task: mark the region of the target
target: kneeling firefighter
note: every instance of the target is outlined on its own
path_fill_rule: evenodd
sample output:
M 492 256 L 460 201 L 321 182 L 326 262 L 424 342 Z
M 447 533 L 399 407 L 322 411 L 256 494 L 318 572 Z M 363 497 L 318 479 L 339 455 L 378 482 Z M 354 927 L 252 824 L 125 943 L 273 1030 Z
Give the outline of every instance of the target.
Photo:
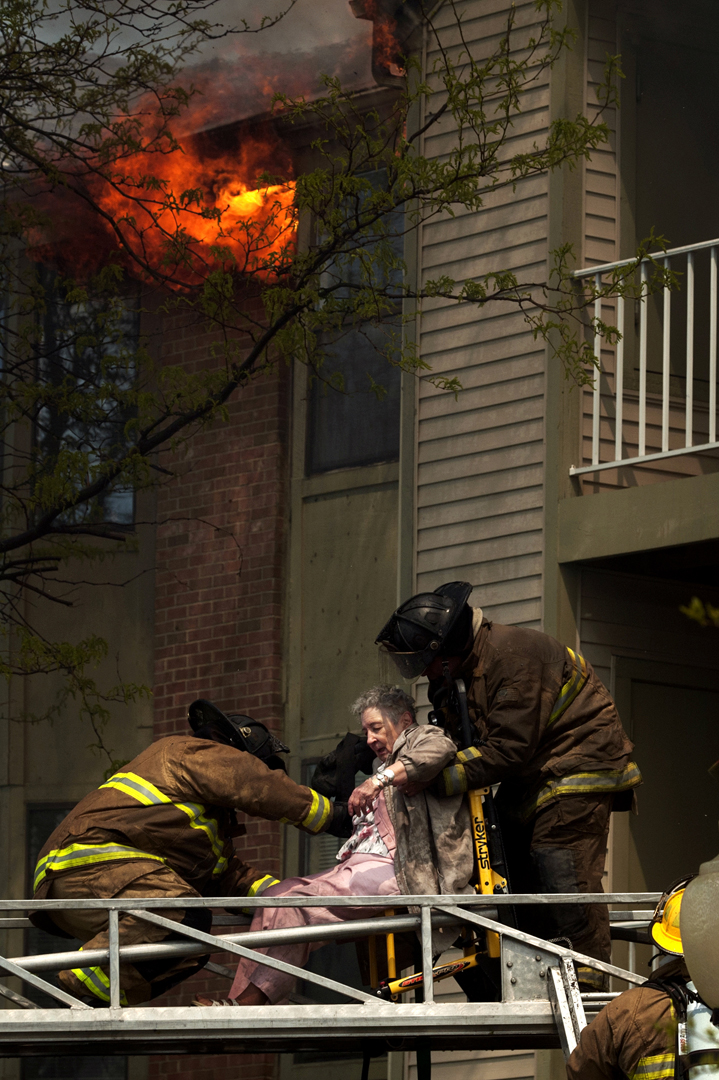
M 698 993 L 684 958 L 680 924 L 680 916 L 685 890 L 692 878 L 685 878 L 672 886 L 663 896 L 655 912 L 651 927 L 651 938 L 663 955 L 664 961 L 644 985 L 626 991 L 610 1002 L 582 1032 L 578 1044 L 567 1062 L 567 1080 L 618 1080 L 621 1076 L 633 1080 L 672 1080 L 676 1077 L 719 1078 L 719 1011 L 706 1004 Z
M 500 625 L 485 618 L 480 608 L 468 605 L 473 586 L 465 582 L 452 582 L 407 600 L 395 611 L 376 639 L 406 680 L 425 675 L 429 680 L 428 695 L 436 714 L 460 748 L 457 761 L 443 772 L 438 793 L 446 795 L 501 784 L 496 801 L 513 892 L 600 893 L 611 810 L 630 809 L 641 774 L 631 758 L 632 745 L 625 733 L 612 698 L 585 659 L 546 634 L 532 629 Z M 520 928 L 544 937 L 568 939 L 574 950 L 607 962 L 610 958 L 609 918 L 604 905 L 557 906 L 536 911 L 526 907 L 516 909 Z M 454 704 L 460 691 L 466 703 L 473 745 L 465 746 Z M 577 971 L 585 989 L 602 989 L 603 976 L 584 965 Z
M 240 714 L 228 715 L 201 698 L 190 706 L 188 719 L 193 733 L 159 739 L 79 803 L 53 833 L 39 854 L 34 881 L 35 899 L 129 898 L 223 896 L 229 897 L 258 896 L 277 879 L 239 860 L 231 839 L 244 833 L 245 828 L 237 823 L 235 812 L 293 824 L 310 833 L 325 832 L 333 820 L 333 804 L 324 796 L 289 779 L 279 754 L 289 751 L 261 722 Z M 204 967 L 208 956 L 179 959 L 162 959 L 121 964 L 121 1003 L 133 1005 L 156 997 Z M 32 913 L 33 924 L 58 936 L 80 938 L 87 949 L 108 948 L 108 915 L 103 909 Z M 59 972 L 60 983 L 72 994 L 98 1007 L 110 1001 L 107 968 L 87 967 Z M 120 946 L 177 939 L 177 934 L 124 913 L 119 918 Z M 156 912 L 180 924 L 210 932 L 210 910 L 173 908 Z

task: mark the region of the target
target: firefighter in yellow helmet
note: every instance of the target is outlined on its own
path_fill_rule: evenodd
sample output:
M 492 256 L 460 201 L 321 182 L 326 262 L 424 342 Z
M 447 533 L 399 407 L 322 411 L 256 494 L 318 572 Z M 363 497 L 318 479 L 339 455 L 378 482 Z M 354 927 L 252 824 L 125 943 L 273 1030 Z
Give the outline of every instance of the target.
M 701 1000 L 692 981 L 683 956 L 680 921 L 684 891 L 691 877 L 675 882 L 662 897 L 655 911 L 650 930 L 652 940 L 666 960 L 646 983 L 623 993 L 607 1005 L 582 1032 L 579 1043 L 567 1062 L 568 1080 L 616 1080 L 622 1076 L 633 1080 L 670 1080 L 683 1076 L 691 1080 L 719 1077 L 719 1016 Z

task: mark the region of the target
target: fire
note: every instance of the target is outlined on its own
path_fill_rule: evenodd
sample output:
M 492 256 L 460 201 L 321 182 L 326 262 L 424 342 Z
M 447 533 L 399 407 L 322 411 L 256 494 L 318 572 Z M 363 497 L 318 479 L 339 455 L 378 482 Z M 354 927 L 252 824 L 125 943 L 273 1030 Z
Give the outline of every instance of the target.
M 119 255 L 134 275 L 147 278 L 159 274 L 168 285 L 177 289 L 201 285 L 210 272 L 220 267 L 264 280 L 287 273 L 295 248 L 297 219 L 291 156 L 267 122 L 234 126 L 182 139 L 181 148 L 166 152 L 140 152 L 112 164 L 103 174 L 96 173 L 84 184 L 104 218 L 92 212 L 84 202 L 56 189 L 42 200 L 49 224 L 29 237 L 28 252 L 35 260 L 52 263 L 71 275 L 81 278 L 97 271 L 109 257 Z M 119 245 L 115 229 L 119 229 L 135 259 Z
M 396 5 L 389 4 L 384 0 L 350 0 L 350 5 L 356 18 L 370 20 L 373 24 L 373 65 L 393 76 L 401 76 L 406 73 L 402 63 L 402 50 L 396 13 Z
M 171 277 L 175 285 L 195 285 L 201 283 L 212 269 L 221 266 L 264 278 L 286 272 L 295 246 L 294 182 L 269 183 L 261 174 L 279 171 L 287 175 L 291 163 L 282 152 L 277 140 L 268 135 L 264 140 L 251 136 L 229 149 L 218 151 L 209 137 L 185 140 L 181 148 L 165 153 L 140 153 L 116 166 L 111 183 L 103 179 L 92 180 L 91 191 L 99 206 L 122 230 L 132 250 L 153 269 Z

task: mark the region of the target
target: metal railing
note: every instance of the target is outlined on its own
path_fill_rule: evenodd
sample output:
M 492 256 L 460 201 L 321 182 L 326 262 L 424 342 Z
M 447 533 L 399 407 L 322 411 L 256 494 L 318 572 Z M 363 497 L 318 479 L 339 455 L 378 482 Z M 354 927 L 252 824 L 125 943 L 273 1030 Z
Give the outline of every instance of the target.
M 125 962 L 206 954 L 218 951 L 246 958 L 362 1002 L 382 1000 L 348 985 L 255 951 L 259 948 L 293 943 L 352 939 L 414 930 L 420 934 L 425 975 L 424 1003 L 434 1001 L 432 973 L 432 928 L 465 924 L 498 933 L 504 942 L 519 942 L 558 958 L 570 959 L 630 983 L 641 984 L 645 979 L 637 974 L 515 929 L 498 920 L 500 906 L 575 904 L 641 904 L 653 909 L 659 894 L 643 893 L 619 893 L 615 894 L 532 894 L 493 896 L 442 895 L 391 896 L 392 908 L 416 908 L 420 912 L 393 916 L 377 915 L 367 919 L 353 918 L 338 924 L 305 926 L 270 931 L 217 934 L 206 933 L 156 914 L 156 910 L 201 908 L 216 909 L 228 903 L 227 898 L 93 899 L 82 900 L 0 901 L 0 911 L 107 910 L 109 922 L 109 943 L 106 949 L 61 952 L 8 958 L 0 955 L 0 969 L 25 981 L 72 1009 L 89 1009 L 85 1004 L 35 973 L 108 964 L 111 1008 L 121 1008 L 119 971 L 121 961 Z M 246 908 L 283 907 L 385 908 L 388 898 L 372 896 L 241 898 Z M 166 929 L 188 940 L 120 947 L 118 922 L 122 912 Z M 625 922 L 650 917 L 648 912 L 612 912 L 612 919 Z M 20 1007 L 37 1008 L 33 1003 L 11 991 L 10 999 Z M 18 928 L 25 920 L 0 918 L 0 929 Z
M 638 301 L 638 320 L 627 318 L 633 307 L 621 295 L 610 303 L 616 306 L 608 322 L 615 323 L 622 337 L 615 345 L 609 366 L 602 358 L 603 337 L 595 332 L 593 350 L 601 365 L 594 377 L 591 418 L 591 465 L 571 466 L 571 477 L 689 454 L 719 449 L 717 438 L 717 313 L 719 239 L 661 251 L 641 261 L 639 268 L 641 297 Z M 684 257 L 682 292 L 685 298 L 685 332 L 680 356 L 672 355 L 672 290 L 665 286 L 661 291 L 661 313 L 656 354 L 661 353 L 660 368 L 650 369 L 649 301 L 647 290 L 651 260 L 676 270 L 676 260 Z M 701 325 L 697 321 L 697 252 L 709 252 L 708 309 L 703 307 Z M 597 289 L 601 289 L 604 278 L 615 270 L 630 265 L 634 260 L 627 259 L 578 270 L 572 276 L 579 281 L 592 276 Z M 629 331 L 637 320 L 636 363 L 631 373 L 636 386 L 628 387 L 625 363 Z M 698 382 L 706 383 L 706 422 L 697 434 L 698 402 L 696 391 Z M 701 366 L 706 375 L 699 379 L 696 350 L 698 331 L 709 336 Z M 594 306 L 594 318 L 601 321 L 607 300 L 597 297 Z M 648 374 L 660 375 L 655 393 L 648 392 Z M 684 395 L 672 393 L 672 382 L 684 382 Z M 602 420 L 614 431 L 602 438 Z M 649 432 L 654 432 L 655 443 L 649 444 Z M 630 405 L 633 415 L 628 418 L 626 406 Z M 636 453 L 626 452 L 628 444 Z
M 109 939 L 108 948 L 0 958 L 0 970 L 49 995 L 58 1004 L 43 1008 L 0 982 L 0 991 L 8 1007 L 0 1009 L 0 1056 L 93 1053 L 135 1054 L 162 1053 L 341 1051 L 372 1053 L 429 1046 L 442 1050 L 546 1047 L 559 1044 L 567 1055 L 573 1049 L 587 1020 L 617 993 L 580 993 L 574 964 L 586 965 L 631 986 L 643 984 L 645 977 L 519 930 L 502 921 L 500 908 L 529 905 L 582 904 L 637 905 L 645 910 L 610 911 L 610 919 L 624 940 L 633 927 L 646 927 L 659 896 L 652 893 L 571 894 L 302 897 L 241 898 L 243 907 L 325 907 L 354 909 L 346 922 L 237 933 L 205 933 L 155 913 L 172 908 L 224 909 L 229 898 L 184 898 L 0 901 L 0 929 L 19 930 L 29 924 L 25 918 L 3 917 L 5 912 L 99 909 L 108 911 Z M 180 958 L 217 952 L 246 958 L 342 995 L 350 1004 L 320 1004 L 295 996 L 289 1000 L 301 1003 L 272 1007 L 247 1006 L 242 1010 L 164 1006 L 160 1000 L 140 1006 L 121 1006 L 120 964 L 165 958 Z M 424 979 L 423 1002 L 394 1002 L 257 951 L 268 946 L 381 936 L 411 930 L 419 935 Z M 501 1001 L 437 1001 L 434 990 L 432 930 L 444 926 L 468 927 L 500 935 Z M 109 1008 L 90 1007 L 37 974 L 76 967 L 101 966 L 109 973 Z M 119 920 L 123 912 L 172 932 L 173 941 L 120 946 Z M 214 925 L 238 921 L 235 916 L 212 915 Z M 213 964 L 210 968 L 232 979 L 231 969 Z M 386 914 L 388 900 L 394 910 L 409 908 L 407 914 Z M 368 918 L 357 917 L 357 909 L 367 909 Z

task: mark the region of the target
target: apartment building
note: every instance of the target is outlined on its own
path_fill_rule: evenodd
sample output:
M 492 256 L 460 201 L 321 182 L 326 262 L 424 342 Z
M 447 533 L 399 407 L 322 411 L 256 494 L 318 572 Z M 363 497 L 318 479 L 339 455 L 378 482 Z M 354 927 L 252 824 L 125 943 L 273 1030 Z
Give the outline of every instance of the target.
M 331 395 L 299 366 L 262 376 L 232 402 L 229 421 L 194 438 L 174 479 L 135 507 L 138 547 L 97 572 L 103 584 L 86 587 L 74 612 L 53 615 L 60 632 L 79 620 L 110 638 L 109 671 L 153 687 L 153 698 L 115 713 L 105 737 L 118 758 L 128 759 L 153 738 L 184 730 L 186 705 L 199 696 L 254 714 L 285 734 L 293 777 L 303 779 L 352 724 L 348 708 L 356 694 L 383 676 L 372 641 L 390 611 L 411 593 L 461 578 L 474 585 L 473 601 L 493 620 L 545 630 L 589 658 L 615 697 L 645 778 L 638 816 L 614 815 L 606 879 L 612 889 L 659 889 L 717 853 L 719 794 L 706 770 L 719 756 L 719 631 L 683 613 L 693 599 L 719 607 L 719 442 L 716 437 L 718 212 L 715 199 L 719 15 L 709 0 L 567 0 L 562 16 L 577 32 L 574 47 L 531 88 L 510 138 L 518 148 L 541 142 L 554 118 L 597 109 L 596 89 L 607 56 L 622 55 L 619 107 L 606 113 L 611 139 L 576 170 L 562 169 L 489 196 L 483 210 L 430 221 L 407 242 L 408 272 L 420 282 L 443 273 L 459 280 L 510 267 L 521 281 L 546 279 L 552 250 L 571 242 L 578 270 L 607 281 L 607 266 L 631 257 L 651 229 L 667 238 L 678 288 L 641 300 L 606 301 L 599 314 L 622 329 L 621 343 L 595 342 L 602 366 L 591 387 L 577 388 L 516 310 L 429 302 L 412 328 L 422 360 L 463 384 L 458 397 L 395 369 L 383 378 L 389 394 L 379 403 L 371 394 Z M 25 895 L 31 862 L 55 819 L 102 778 L 107 762 L 87 749 L 92 737 L 71 710 L 51 729 L 4 721 L 3 852 L 11 871 L 8 896 Z M 295 1059 L 141 1059 L 78 1063 L 0 1062 L 2 1078 L 117 1080 L 193 1075 L 219 1080 L 332 1075 L 338 1064 L 298 1055 Z M 330 866 L 336 844 L 329 838 L 312 841 L 268 822 L 248 822 L 247 857 L 282 876 Z M 472 1055 L 436 1054 L 435 1071 L 443 1078 L 559 1078 L 563 1071 L 556 1050 Z M 507 24 L 508 0 L 465 0 L 460 6 L 465 43 L 479 57 L 495 46 Z M 207 343 L 178 321 L 161 327 L 167 361 L 201 365 Z M 392 1054 L 373 1063 L 372 1077 L 413 1080 L 413 1055 Z M 450 123 L 423 136 L 425 154 L 442 156 L 454 138 Z M 432 16 L 443 44 L 454 47 L 455 12 L 441 3 Z M 408 40 L 431 73 L 438 40 L 415 29 Z M 347 345 L 346 372 L 375 363 L 359 336 Z M 353 963 L 351 946 L 317 953 L 318 971 Z M 50 680 L 14 691 L 39 707 L 55 691 Z M 537 14 L 532 2 L 516 4 L 517 25 L 531 25 Z M 401 12 L 388 0 L 368 11 L 379 22 Z M 374 70 L 387 85 L 370 93 L 374 102 L 393 90 L 379 62 Z M 187 983 L 172 999 L 186 1001 L 198 984 Z M 347 1060 L 342 1069 L 359 1077 L 360 1062 Z M 9 952 L 23 951 L 17 931 Z

